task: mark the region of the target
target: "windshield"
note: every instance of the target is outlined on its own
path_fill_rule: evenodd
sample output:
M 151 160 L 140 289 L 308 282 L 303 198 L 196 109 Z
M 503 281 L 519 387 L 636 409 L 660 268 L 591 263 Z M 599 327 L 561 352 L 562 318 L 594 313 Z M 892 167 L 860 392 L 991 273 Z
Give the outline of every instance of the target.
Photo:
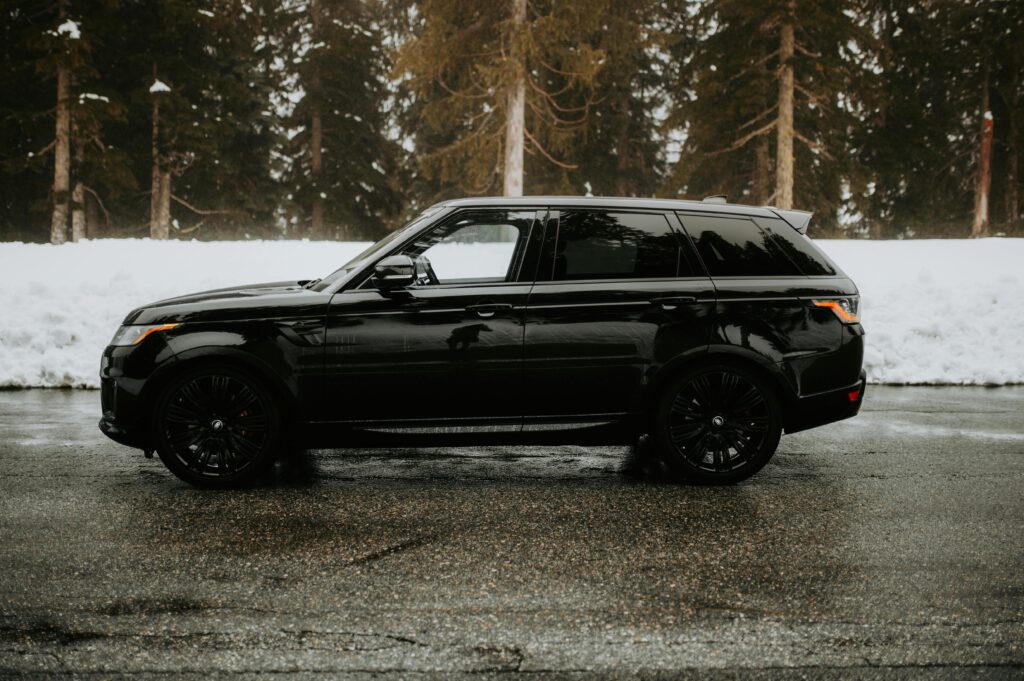
M 345 277 L 357 268 L 361 263 L 372 258 L 379 252 L 383 250 L 392 243 L 399 240 L 405 235 L 419 228 L 426 221 L 441 210 L 444 206 L 434 206 L 424 211 L 403 227 L 392 232 L 357 255 L 341 267 L 309 287 L 314 290 L 322 291 Z

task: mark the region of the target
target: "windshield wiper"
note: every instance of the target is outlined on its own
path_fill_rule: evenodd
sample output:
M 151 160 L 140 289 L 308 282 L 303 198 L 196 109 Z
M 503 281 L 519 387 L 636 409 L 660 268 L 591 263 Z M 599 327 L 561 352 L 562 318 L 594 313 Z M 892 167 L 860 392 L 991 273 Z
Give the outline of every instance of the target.
M 309 289 L 311 288 L 322 280 L 322 278 L 317 278 L 306 282 L 301 286 L 305 289 Z

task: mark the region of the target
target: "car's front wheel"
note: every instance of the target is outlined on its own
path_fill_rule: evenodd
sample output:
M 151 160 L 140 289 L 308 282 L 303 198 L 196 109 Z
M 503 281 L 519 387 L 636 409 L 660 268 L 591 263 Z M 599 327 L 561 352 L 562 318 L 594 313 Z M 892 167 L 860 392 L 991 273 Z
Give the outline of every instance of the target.
M 158 454 L 169 470 L 186 482 L 203 487 L 230 487 L 248 483 L 267 470 L 273 463 L 281 439 L 281 412 L 270 390 L 256 377 L 234 367 L 200 367 L 173 379 L 163 389 L 156 400 L 153 416 L 154 440 Z
M 687 372 L 673 381 L 664 394 L 655 417 L 654 435 L 667 465 L 683 477 L 694 482 L 709 484 L 728 484 L 748 478 L 762 468 L 775 453 L 782 431 L 782 409 L 773 387 L 757 374 L 731 365 L 704 366 Z

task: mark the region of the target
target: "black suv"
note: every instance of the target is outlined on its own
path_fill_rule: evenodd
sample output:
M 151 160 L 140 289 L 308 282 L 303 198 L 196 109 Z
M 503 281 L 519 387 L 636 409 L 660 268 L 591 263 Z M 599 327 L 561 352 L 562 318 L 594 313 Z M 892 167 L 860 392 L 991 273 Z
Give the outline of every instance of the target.
M 863 340 L 856 285 L 805 236 L 810 213 L 727 204 L 719 196 L 701 201 L 531 197 L 463 199 L 437 204 L 324 279 L 245 286 L 183 296 L 145 306 L 130 313 L 102 356 L 102 430 L 113 440 L 157 454 L 172 472 L 194 485 L 227 486 L 254 479 L 285 448 L 510 444 L 651 444 L 676 472 L 696 482 L 729 483 L 749 477 L 769 461 L 784 430 L 790 433 L 856 415 L 864 395 Z

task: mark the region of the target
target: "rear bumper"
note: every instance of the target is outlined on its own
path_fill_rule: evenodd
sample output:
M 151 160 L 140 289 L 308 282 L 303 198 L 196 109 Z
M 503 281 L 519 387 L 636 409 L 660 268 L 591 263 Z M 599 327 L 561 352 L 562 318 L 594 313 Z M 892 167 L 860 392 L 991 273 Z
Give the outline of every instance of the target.
M 848 387 L 798 399 L 793 402 L 789 408 L 784 428 L 786 433 L 793 433 L 852 417 L 858 413 L 863 402 L 866 386 L 866 372 L 862 370 L 858 382 Z

